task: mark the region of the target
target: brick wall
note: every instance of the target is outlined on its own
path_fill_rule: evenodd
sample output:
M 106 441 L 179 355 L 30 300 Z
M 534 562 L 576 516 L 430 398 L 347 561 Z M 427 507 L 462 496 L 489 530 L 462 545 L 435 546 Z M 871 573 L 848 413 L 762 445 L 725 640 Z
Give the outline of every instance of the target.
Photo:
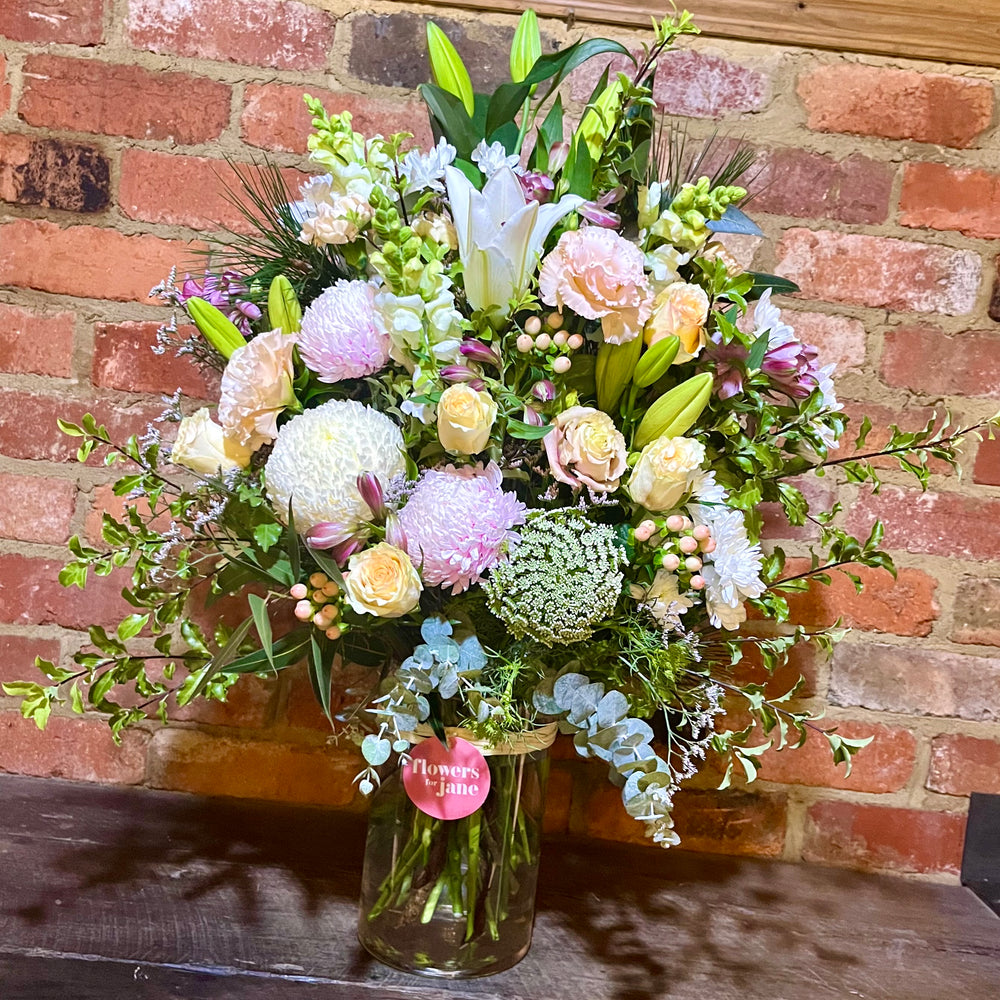
M 244 161 L 265 153 L 290 168 L 306 167 L 304 89 L 353 112 L 361 130 L 429 132 L 409 88 L 425 79 L 421 8 L 397 3 L 355 5 L 329 0 L 6 0 L 0 13 L 0 429 L 0 681 L 26 677 L 33 656 L 69 655 L 85 641 L 81 629 L 119 613 L 118 580 L 100 580 L 85 592 L 61 590 L 54 579 L 71 533 L 94 537 L 100 511 L 115 504 L 100 465 L 78 466 L 54 419 L 92 410 L 119 432 L 140 431 L 178 384 L 197 397 L 212 392 L 190 369 L 146 352 L 163 313 L 145 294 L 215 226 L 235 220 L 216 179 L 228 173 L 223 156 Z M 753 211 L 769 235 L 755 262 L 793 277 L 805 290 L 789 307 L 802 334 L 841 364 L 840 391 L 851 411 L 915 426 L 942 403 L 967 420 L 990 414 L 1000 405 L 1000 305 L 996 240 L 1000 233 L 1000 135 L 995 127 L 997 71 L 700 39 L 663 66 L 656 96 L 695 134 L 747 135 L 760 150 L 764 167 Z M 686 847 L 951 877 L 958 867 L 968 792 L 1000 788 L 1000 440 L 968 449 L 963 478 L 937 472 L 926 496 L 889 469 L 883 494 L 871 500 L 841 485 L 847 524 L 864 532 L 876 514 L 884 519 L 900 578 L 873 571 L 863 599 L 842 583 L 795 598 L 801 620 L 826 625 L 841 615 L 857 629 L 828 664 L 800 657 L 812 699 L 849 735 L 876 734 L 848 782 L 830 765 L 823 747 L 766 757 L 764 780 L 751 790 L 716 793 L 709 773 L 680 798 L 677 821 Z M 275 683 L 248 679 L 227 704 L 189 708 L 177 724 L 131 733 L 117 750 L 101 721 L 59 716 L 42 735 L 0 697 L 0 769 L 20 773 L 353 807 L 351 751 L 332 747 L 303 675 L 288 674 Z M 630 841 L 641 836 L 602 774 L 557 746 L 549 818 L 551 827 Z M 513 20 L 447 11 L 440 16 L 480 82 L 501 79 Z M 801 557 L 810 539 L 771 512 L 772 535 Z M 547 45 L 576 36 L 559 23 L 545 22 Z M 838 485 L 829 477 L 808 487 L 828 499 Z M 572 87 L 577 101 L 590 93 L 585 73 Z M 642 36 L 611 31 L 633 45 Z

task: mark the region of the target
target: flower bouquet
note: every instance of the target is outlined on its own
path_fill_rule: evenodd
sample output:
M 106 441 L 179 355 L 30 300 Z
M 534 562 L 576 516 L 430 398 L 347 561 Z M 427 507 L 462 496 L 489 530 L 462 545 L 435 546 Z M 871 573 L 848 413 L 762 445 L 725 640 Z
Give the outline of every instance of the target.
M 578 754 L 605 762 L 627 812 L 662 846 L 677 843 L 670 812 L 677 788 L 712 756 L 725 762 L 723 783 L 754 779 L 765 749 L 799 746 L 812 731 L 846 767 L 866 741 L 846 739 L 795 706 L 796 686 L 777 696 L 738 666 L 750 648 L 768 673 L 801 641 L 828 649 L 841 633 L 795 626 L 783 597 L 854 563 L 893 569 L 878 525 L 862 540 L 838 526 L 838 509 L 810 510 L 800 479 L 838 467 L 853 481 L 880 484 L 859 428 L 853 458 L 832 457 L 847 423 L 824 361 L 782 318 L 772 296 L 797 290 L 787 279 L 746 270 L 732 255 L 730 235 L 762 235 L 744 211 L 754 156 L 740 144 L 693 144 L 659 117 L 651 93 L 660 58 L 680 35 L 697 32 L 687 12 L 663 19 L 639 59 L 615 42 L 591 38 L 544 56 L 534 13 L 521 17 L 511 53 L 511 79 L 490 95 L 476 94 L 456 50 L 433 23 L 427 30 L 434 83 L 421 87 L 437 142 L 429 151 L 409 147 L 410 135 L 364 136 L 312 98 L 311 159 L 322 172 L 290 194 L 279 170 L 263 165 L 245 175 L 241 204 L 251 231 L 214 247 L 204 275 L 158 289 L 199 331 L 187 340 L 171 324 L 161 341 L 221 375 L 218 409 L 185 414 L 175 396 L 165 417 L 180 421 L 168 452 L 156 432 L 118 443 L 91 418 L 61 428 L 80 439 L 80 460 L 97 450 L 124 468 L 114 493 L 137 502 L 103 521 L 103 549 L 72 539 L 65 587 L 130 566 L 132 613 L 110 634 L 96 625 L 71 667 L 37 660 L 47 680 L 4 686 L 41 727 L 55 703 L 107 714 L 114 734 L 199 697 L 221 699 L 246 674 L 269 676 L 304 660 L 322 711 L 360 745 L 365 764 L 357 779 L 363 794 L 374 793 L 359 932 L 371 952 L 393 966 L 443 975 L 479 975 L 513 965 L 529 948 L 548 747 L 558 731 L 571 736 Z M 819 530 L 810 570 L 786 576 L 782 550 L 761 550 L 762 502 L 779 503 L 793 526 L 811 520 Z M 929 457 L 953 463 L 963 434 L 944 423 L 908 434 L 894 429 L 884 449 L 925 484 Z M 568 116 L 558 92 L 568 74 L 594 56 L 624 56 L 633 65 L 612 80 L 606 70 L 576 120 Z M 372 667 L 372 683 L 349 711 L 336 712 L 332 692 L 341 662 Z M 240 623 L 203 629 L 192 594 L 203 603 L 236 594 L 246 610 Z

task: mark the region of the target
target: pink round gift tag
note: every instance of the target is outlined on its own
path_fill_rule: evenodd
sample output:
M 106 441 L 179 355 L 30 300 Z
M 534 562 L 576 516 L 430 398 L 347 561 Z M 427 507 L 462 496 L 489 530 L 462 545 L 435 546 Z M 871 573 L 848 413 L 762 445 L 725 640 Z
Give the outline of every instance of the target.
M 437 738 L 427 738 L 409 751 L 410 761 L 403 764 L 403 784 L 409 798 L 421 811 L 437 819 L 454 820 L 470 815 L 483 805 L 490 789 L 491 777 L 485 758 L 479 750 L 467 741 L 457 737 L 450 739 L 451 749 L 446 748 Z

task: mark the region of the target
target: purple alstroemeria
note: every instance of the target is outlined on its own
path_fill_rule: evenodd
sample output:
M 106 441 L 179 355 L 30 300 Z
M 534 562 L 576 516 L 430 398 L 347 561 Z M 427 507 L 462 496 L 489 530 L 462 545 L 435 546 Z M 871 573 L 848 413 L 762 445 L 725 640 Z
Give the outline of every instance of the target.
M 357 487 L 362 500 L 371 509 L 373 521 L 377 523 L 384 521 L 388 512 L 385 505 L 383 491 L 378 478 L 374 473 L 367 471 L 359 474 L 356 481 Z
M 471 382 L 479 377 L 477 373 L 463 365 L 450 365 L 441 369 L 439 373 L 441 377 L 444 381 L 452 383 L 461 382 Z
M 219 275 L 207 270 L 200 281 L 186 275 L 179 292 L 179 299 L 182 303 L 193 297 L 203 298 L 224 313 L 237 327 L 245 337 L 251 333 L 250 323 L 261 318 L 263 312 L 246 297 L 250 292 L 239 273 L 228 268 Z
M 543 403 L 549 402 L 556 398 L 556 390 L 552 381 L 546 379 L 537 381 L 531 388 L 531 393 L 533 397 Z
M 741 344 L 735 341 L 728 344 L 723 344 L 714 338 L 705 348 L 704 358 L 715 365 L 714 392 L 722 400 L 728 399 L 741 393 L 743 389 L 743 376 L 748 355 L 747 349 Z
M 533 201 L 544 204 L 551 200 L 555 189 L 554 181 L 547 175 L 538 171 L 529 171 L 517 176 L 527 201 Z
M 361 550 L 366 545 L 366 539 L 357 536 L 353 536 L 335 545 L 330 550 L 330 554 L 340 567 L 346 564 L 350 556 Z
M 816 361 L 819 354 L 817 347 L 795 341 L 789 341 L 766 350 L 760 369 L 770 378 L 777 389 L 794 399 L 805 399 L 813 392 L 819 383 Z
M 336 522 L 320 522 L 309 529 L 306 533 L 306 541 L 310 547 L 318 549 L 330 549 L 344 537 L 344 526 Z
M 481 364 L 487 364 L 499 368 L 502 360 L 493 348 L 481 341 L 474 339 L 466 339 L 460 345 L 460 353 L 469 360 Z
M 526 405 L 523 410 L 522 419 L 524 423 L 533 426 L 544 426 L 544 420 L 540 412 L 533 407 Z
M 394 513 L 389 513 L 385 522 L 385 540 L 390 544 L 405 551 L 407 550 L 407 534 L 398 515 Z
M 624 188 L 617 187 L 606 192 L 593 201 L 585 202 L 578 210 L 580 215 L 593 224 L 604 228 L 615 229 L 621 225 L 621 218 L 618 214 L 608 210 L 608 206 L 617 203 L 624 195 Z

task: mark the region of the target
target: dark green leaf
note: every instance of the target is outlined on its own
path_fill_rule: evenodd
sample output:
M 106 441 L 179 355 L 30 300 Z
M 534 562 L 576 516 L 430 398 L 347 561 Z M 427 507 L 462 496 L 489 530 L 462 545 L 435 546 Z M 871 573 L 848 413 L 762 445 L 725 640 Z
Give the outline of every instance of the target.
M 790 294 L 800 291 L 799 286 L 788 279 L 775 275 L 757 272 L 748 272 L 753 280 L 753 284 L 747 296 L 748 299 L 758 299 L 766 289 L 770 288 L 773 294 Z
M 499 86 L 490 99 L 485 124 L 485 136 L 489 139 L 497 129 L 514 121 L 516 116 L 530 93 L 531 87 L 522 83 L 508 83 Z
M 507 425 L 507 431 L 508 435 L 514 438 L 525 440 L 538 440 L 544 437 L 552 429 L 552 425 L 539 426 L 531 425 L 515 418 L 508 418 Z
M 201 670 L 199 679 L 189 693 L 184 692 L 177 694 L 178 705 L 187 703 L 202 692 L 214 676 L 222 670 L 238 656 L 240 646 L 248 634 L 254 618 L 250 615 L 236 627 L 226 643 Z
M 248 600 L 252 617 L 264 652 L 270 666 L 274 669 L 272 642 L 272 630 L 267 611 L 267 601 L 256 594 L 248 594 Z
M 770 331 L 766 330 L 758 336 L 751 347 L 746 361 L 747 370 L 752 372 L 759 370 L 767 350 L 769 341 Z
M 595 56 L 605 53 L 624 54 L 634 65 L 635 61 L 628 49 L 619 43 L 606 39 L 595 38 L 577 42 L 559 52 L 542 55 L 536 62 L 523 83 L 529 85 L 541 82 L 555 76 L 557 83 L 575 68 Z
M 310 633 L 310 644 L 309 672 L 314 692 L 325 715 L 333 726 L 333 721 L 330 709 L 331 699 L 331 677 L 333 657 L 332 651 L 325 656 L 323 647 L 317 639 L 315 633 Z
M 467 160 L 483 136 L 478 133 L 461 100 L 453 95 L 432 84 L 422 84 L 419 88 L 419 92 L 450 143 L 455 146 L 458 156 Z

